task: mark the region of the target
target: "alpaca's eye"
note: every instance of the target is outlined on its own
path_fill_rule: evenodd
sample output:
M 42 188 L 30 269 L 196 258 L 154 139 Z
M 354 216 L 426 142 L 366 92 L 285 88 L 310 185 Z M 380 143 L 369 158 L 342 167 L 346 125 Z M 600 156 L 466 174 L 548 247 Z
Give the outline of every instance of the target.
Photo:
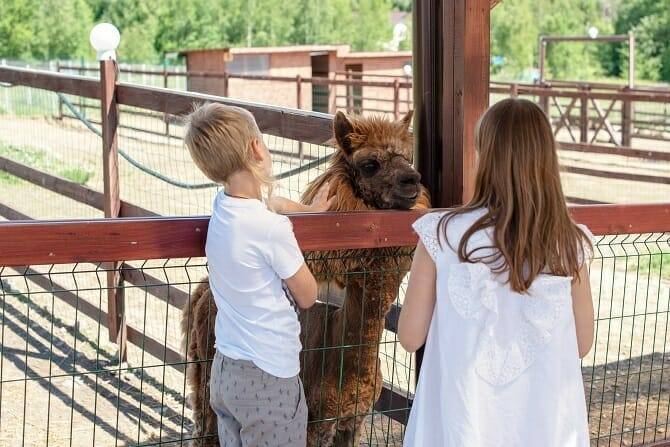
M 378 161 L 374 160 L 367 160 L 362 163 L 359 166 L 360 169 L 364 176 L 371 176 L 375 174 L 380 168 L 380 165 Z

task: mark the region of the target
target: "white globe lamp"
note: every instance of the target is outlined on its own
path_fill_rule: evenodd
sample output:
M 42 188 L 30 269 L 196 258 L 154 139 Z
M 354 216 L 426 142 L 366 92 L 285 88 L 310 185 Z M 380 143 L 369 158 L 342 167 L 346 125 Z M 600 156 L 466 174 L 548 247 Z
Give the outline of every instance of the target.
M 405 75 L 405 76 L 410 77 L 413 75 L 413 68 L 411 64 L 409 63 L 407 63 L 403 65 L 403 71 Z
M 113 25 L 109 23 L 101 23 L 94 26 L 90 33 L 89 39 L 92 46 L 97 51 L 97 58 L 99 61 L 106 60 L 116 60 L 116 50 L 120 42 L 120 34 L 117 28 Z
M 588 28 L 588 34 L 591 39 L 593 39 L 597 38 L 599 31 L 595 26 L 592 26 Z

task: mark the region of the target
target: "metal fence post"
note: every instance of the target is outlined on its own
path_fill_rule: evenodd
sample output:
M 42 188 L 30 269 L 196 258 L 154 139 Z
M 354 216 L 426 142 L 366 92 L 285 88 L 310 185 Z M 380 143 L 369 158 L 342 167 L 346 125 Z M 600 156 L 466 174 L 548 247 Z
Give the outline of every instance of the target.
M 118 105 L 116 99 L 116 85 L 118 73 L 118 67 L 116 61 L 112 60 L 100 60 L 101 112 L 103 152 L 104 213 L 106 218 L 115 218 L 120 216 L 120 203 L 117 141 L 118 113 Z M 127 336 L 124 311 L 124 300 L 121 276 L 119 270 L 120 262 L 109 263 L 109 269 L 107 273 L 108 323 L 110 340 L 117 343 L 119 362 L 124 361 L 126 356 L 126 342 Z

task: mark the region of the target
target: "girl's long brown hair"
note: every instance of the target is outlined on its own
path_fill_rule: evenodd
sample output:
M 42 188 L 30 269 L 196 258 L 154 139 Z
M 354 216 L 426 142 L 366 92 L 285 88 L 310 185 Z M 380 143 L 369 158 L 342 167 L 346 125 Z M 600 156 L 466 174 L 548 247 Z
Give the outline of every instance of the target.
M 560 181 L 558 160 L 551 126 L 544 112 L 533 102 L 521 99 L 506 99 L 491 106 L 477 124 L 475 138 L 479 159 L 474 195 L 468 203 L 445 214 L 438 223 L 438 240 L 447 239 L 446 230 L 450 220 L 455 216 L 482 208 L 488 211 L 463 234 L 456 251 L 461 262 L 484 262 L 496 273 L 507 273 L 511 288 L 520 293 L 526 292 L 536 277 L 543 272 L 564 276 L 577 276 L 584 253 L 583 243 L 590 244 L 589 239 L 573 221 L 569 215 Z M 468 241 L 476 232 L 492 227 L 493 246 L 468 249 Z

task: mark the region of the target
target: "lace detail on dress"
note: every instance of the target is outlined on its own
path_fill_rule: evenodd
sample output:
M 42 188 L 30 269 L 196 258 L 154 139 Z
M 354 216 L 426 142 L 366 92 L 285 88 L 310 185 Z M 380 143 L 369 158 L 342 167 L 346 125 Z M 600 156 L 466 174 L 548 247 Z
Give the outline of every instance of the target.
M 443 213 L 429 213 L 416 220 L 412 226 L 416 233 L 417 233 L 426 249 L 435 263 L 437 261 L 436 257 L 441 248 L 437 236 L 437 227 L 440 219 L 443 215 Z
M 475 368 L 479 376 L 487 382 L 496 386 L 503 386 L 513 381 L 532 364 L 541 348 L 549 342 L 566 305 L 570 304 L 571 278 L 542 275 L 536 279 L 527 294 L 520 294 L 511 291 L 508 286 L 497 281 L 495 276 L 484 263 L 458 263 L 450 266 L 448 284 L 448 292 L 452 303 L 458 314 L 465 319 L 474 319 L 483 323 L 477 342 Z M 518 307 L 509 306 L 507 310 L 519 312 L 517 327 L 510 340 L 503 344 L 498 332 L 503 329 L 498 328 L 500 299 L 521 301 L 522 305 Z

